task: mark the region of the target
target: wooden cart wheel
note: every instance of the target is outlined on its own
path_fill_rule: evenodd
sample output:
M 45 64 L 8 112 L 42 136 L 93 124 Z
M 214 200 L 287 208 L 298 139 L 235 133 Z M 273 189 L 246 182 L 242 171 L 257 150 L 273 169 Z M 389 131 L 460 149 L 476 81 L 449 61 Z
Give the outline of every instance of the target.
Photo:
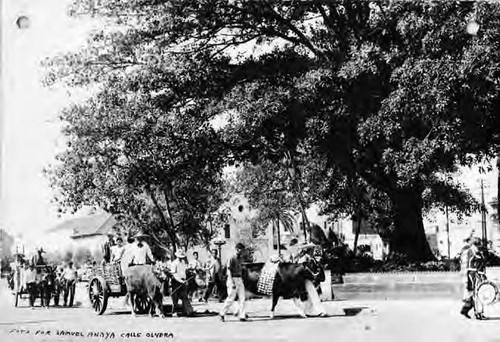
M 475 292 L 476 301 L 479 301 L 484 306 L 493 304 L 497 299 L 499 294 L 499 289 L 496 283 L 492 282 L 493 281 L 486 280 L 477 285 Z
M 144 314 L 149 312 L 150 306 L 152 304 L 149 297 L 136 296 L 135 299 L 135 308 L 134 312 L 137 314 Z
M 109 293 L 108 295 L 108 289 L 106 283 L 103 278 L 97 277 L 92 279 L 89 285 L 89 298 L 91 305 L 94 310 L 98 315 L 102 315 L 105 312 L 107 305 Z

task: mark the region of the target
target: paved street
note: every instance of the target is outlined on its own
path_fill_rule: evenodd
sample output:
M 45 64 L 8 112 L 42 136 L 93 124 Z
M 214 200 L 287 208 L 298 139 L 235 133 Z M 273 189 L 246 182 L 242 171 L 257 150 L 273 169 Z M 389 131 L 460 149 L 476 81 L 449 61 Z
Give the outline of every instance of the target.
M 96 316 L 87 306 L 81 304 L 75 308 L 28 309 L 26 300 L 22 302 L 22 308 L 13 308 L 12 297 L 2 282 L 0 322 L 0 337 L 2 341 L 54 341 L 58 340 L 115 341 L 171 340 L 176 341 L 234 341 L 341 341 L 441 341 L 500 341 L 500 310 L 492 307 L 488 313 L 490 319 L 486 321 L 465 320 L 457 314 L 459 303 L 449 299 L 410 300 L 390 301 L 379 300 L 353 301 L 339 301 L 325 303 L 329 317 L 301 319 L 296 316 L 292 301 L 281 301 L 278 305 L 275 319 L 271 320 L 267 317 L 270 300 L 252 300 L 248 305 L 250 321 L 241 323 L 231 316 L 225 323 L 219 321 L 217 316 L 206 315 L 195 318 L 169 318 L 163 319 L 146 316 L 131 317 L 127 309 L 123 307 L 123 298 L 112 299 L 105 316 Z M 221 304 L 213 302 L 207 305 L 201 304 L 194 306 L 198 312 L 219 310 Z M 353 316 L 345 316 L 343 308 L 365 308 Z M 61 331 L 75 335 L 69 337 L 55 334 Z M 42 330 L 50 332 L 50 336 L 41 335 Z M 92 332 L 99 333 L 99 337 L 89 336 Z

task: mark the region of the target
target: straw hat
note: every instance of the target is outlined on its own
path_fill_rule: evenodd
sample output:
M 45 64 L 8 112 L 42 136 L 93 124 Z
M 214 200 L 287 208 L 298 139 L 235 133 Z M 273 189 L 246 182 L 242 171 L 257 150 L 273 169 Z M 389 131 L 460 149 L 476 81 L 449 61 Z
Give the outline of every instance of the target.
M 482 242 L 481 239 L 481 238 L 475 236 L 471 238 L 470 241 L 471 244 L 476 246 L 480 246 Z
M 313 249 L 317 246 L 315 244 L 311 243 L 306 243 L 301 245 L 300 245 L 297 247 L 301 250 L 308 250 Z
M 145 232 L 140 231 L 138 232 L 131 237 L 134 238 L 139 238 L 150 237 L 150 235 L 143 233 Z
M 180 250 L 179 250 L 175 252 L 175 256 L 180 259 L 185 258 L 186 258 L 186 255 L 184 251 Z

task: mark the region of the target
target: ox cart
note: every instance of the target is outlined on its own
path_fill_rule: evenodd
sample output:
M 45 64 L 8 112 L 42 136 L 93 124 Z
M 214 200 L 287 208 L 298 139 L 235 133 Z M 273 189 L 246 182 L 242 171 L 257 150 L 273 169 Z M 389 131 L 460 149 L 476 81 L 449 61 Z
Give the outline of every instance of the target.
M 88 294 L 90 303 L 92 308 L 98 315 L 102 315 L 106 310 L 108 303 L 108 299 L 111 297 L 121 297 L 127 295 L 127 290 L 123 275 L 119 264 L 111 263 L 107 263 L 100 266 L 95 266 L 91 269 L 88 286 Z M 135 296 L 134 302 L 135 313 L 140 314 L 147 313 L 151 304 L 150 299 L 147 297 Z
M 33 305 L 37 295 L 39 292 L 42 303 L 42 307 L 45 303 L 48 307 L 51 298 L 53 297 L 55 305 L 57 306 L 59 301 L 59 287 L 55 285 L 55 281 L 56 277 L 54 268 L 48 265 L 38 265 L 33 268 L 25 268 L 21 265 L 17 265 L 14 270 L 13 279 L 13 290 L 15 297 L 14 305 L 17 307 L 20 299 L 24 299 L 23 296 L 28 296 L 25 298 L 30 298 L 30 305 Z M 50 286 L 46 285 L 50 282 Z

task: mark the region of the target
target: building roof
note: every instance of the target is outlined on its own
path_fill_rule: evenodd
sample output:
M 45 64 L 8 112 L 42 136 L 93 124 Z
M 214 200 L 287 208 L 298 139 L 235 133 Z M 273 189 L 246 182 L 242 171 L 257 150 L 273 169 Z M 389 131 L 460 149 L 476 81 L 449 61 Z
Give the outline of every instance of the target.
M 111 232 L 113 227 L 115 226 L 117 222 L 112 215 L 108 214 L 97 214 L 79 218 L 69 219 L 58 225 L 50 230 L 51 231 L 71 230 L 74 233 L 70 236 L 72 239 L 76 239 L 100 235 L 105 235 Z

